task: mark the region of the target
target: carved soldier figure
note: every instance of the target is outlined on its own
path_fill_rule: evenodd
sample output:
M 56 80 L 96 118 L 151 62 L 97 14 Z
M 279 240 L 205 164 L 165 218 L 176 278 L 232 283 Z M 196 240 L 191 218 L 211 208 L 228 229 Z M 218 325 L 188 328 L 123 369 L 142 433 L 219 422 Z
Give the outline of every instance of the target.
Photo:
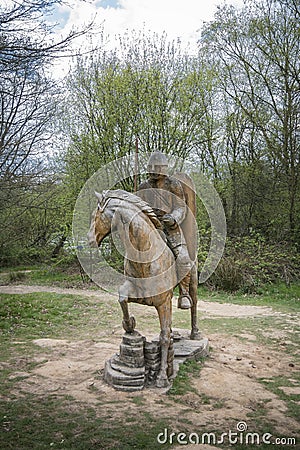
M 139 186 L 138 195 L 151 206 L 163 225 L 167 240 L 168 245 L 174 253 L 176 260 L 176 267 L 179 284 L 179 291 L 178 308 L 184 309 L 188 309 L 192 306 L 192 301 L 189 294 L 190 274 L 192 263 L 188 251 L 185 239 L 180 226 L 186 215 L 186 207 L 184 191 L 179 180 L 173 177 L 168 176 L 168 161 L 166 156 L 160 152 L 155 152 L 150 157 L 147 168 L 148 170 L 149 178 Z

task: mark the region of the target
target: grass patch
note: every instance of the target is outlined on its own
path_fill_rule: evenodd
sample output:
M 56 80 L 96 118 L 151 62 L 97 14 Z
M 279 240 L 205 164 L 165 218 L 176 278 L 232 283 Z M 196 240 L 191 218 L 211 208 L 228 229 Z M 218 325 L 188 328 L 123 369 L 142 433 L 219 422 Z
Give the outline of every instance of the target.
M 111 420 L 105 413 L 105 409 L 100 403 L 97 408 L 83 407 L 70 399 L 51 396 L 39 398 L 29 395 L 25 398 L 6 402 L 0 401 L 1 414 L 0 419 L 0 448 L 4 450 L 9 449 L 19 450 L 28 449 L 62 449 L 66 450 L 107 449 L 142 449 L 157 450 L 157 435 L 166 427 L 171 426 L 167 421 L 150 417 L 144 420 L 143 415 L 136 414 L 137 421 L 133 423 L 115 418 Z M 162 448 L 168 448 L 167 444 Z
M 21 282 L 25 280 L 26 280 L 27 274 L 24 272 L 9 272 L 8 277 L 9 283 L 12 283 Z
M 98 288 L 84 275 L 80 274 L 79 270 L 75 271 L 73 270 L 53 268 L 51 266 L 40 270 L 36 270 L 27 273 L 27 278 L 28 284 L 45 285 L 51 285 L 70 288 L 79 287 L 89 287 Z
M 244 341 L 243 333 L 256 335 L 256 343 L 260 344 L 291 354 L 295 353 L 295 349 L 299 344 L 299 337 L 300 326 L 295 322 L 293 326 L 287 327 L 285 319 L 280 317 L 255 317 L 237 318 L 239 317 L 230 318 L 206 319 L 200 322 L 201 331 L 208 335 L 211 333 L 222 333 L 232 335 Z M 283 338 L 276 336 L 276 332 L 282 330 L 287 337 Z
M 292 378 L 294 381 L 293 383 L 290 378 L 279 376 L 281 377 L 274 377 L 267 379 L 262 378 L 258 380 L 261 383 L 269 390 L 274 393 L 282 400 L 285 402 L 288 408 L 288 416 L 294 417 L 297 421 L 300 416 L 300 394 L 285 393 L 282 387 L 295 388 L 296 386 L 299 387 L 300 381 L 300 376 L 299 372 L 297 373 L 293 373 Z
M 145 404 L 145 400 L 143 396 L 139 395 L 141 396 L 134 396 L 130 398 L 132 399 L 130 399 L 135 405 L 140 406 L 144 405 Z
M 82 298 L 77 299 L 70 295 L 61 295 L 50 293 L 33 293 L 24 295 L 4 294 L 0 294 L 0 327 L 2 336 L 26 337 L 32 339 L 38 337 L 50 337 L 57 334 L 64 327 L 68 328 L 76 326 L 80 321 L 81 323 L 86 310 L 89 306 L 89 302 Z
M 6 273 L 18 271 L 22 271 L 35 270 L 39 267 L 41 266 L 39 265 L 20 265 L 18 266 L 14 266 L 0 267 L 0 275 Z
M 120 322 L 120 316 L 118 306 L 113 300 L 106 302 L 99 302 L 79 296 L 51 293 L 32 293 L 30 294 L 0 294 L 0 336 L 4 339 L 35 339 L 39 338 L 64 337 L 67 335 L 79 335 L 81 331 L 85 334 L 89 328 L 91 334 L 96 335 L 98 329 L 105 329 L 112 325 Z
M 47 265 L 44 265 L 5 268 L 0 269 L 0 284 L 23 283 L 25 282 L 29 285 L 45 285 L 65 287 L 70 288 L 72 287 L 98 289 L 98 288 L 89 278 L 86 274 L 82 272 L 79 265 L 75 264 L 68 266 L 60 266 L 56 264 L 51 264 Z
M 192 381 L 193 377 L 198 377 L 202 367 L 202 360 L 197 361 L 191 360 L 180 365 L 178 372 L 174 380 L 173 379 L 173 384 L 170 390 L 168 391 L 168 395 L 173 396 L 181 396 L 189 392 L 197 393 L 196 389 L 192 385 Z
M 204 287 L 199 288 L 198 293 L 198 298 L 205 301 L 224 303 L 230 303 L 243 305 L 264 306 L 268 306 L 280 311 L 287 312 L 300 312 L 300 282 L 294 282 L 288 286 L 283 283 L 267 284 L 261 287 L 257 294 L 247 294 L 240 292 L 232 293 L 228 293 L 224 291 L 211 291 Z

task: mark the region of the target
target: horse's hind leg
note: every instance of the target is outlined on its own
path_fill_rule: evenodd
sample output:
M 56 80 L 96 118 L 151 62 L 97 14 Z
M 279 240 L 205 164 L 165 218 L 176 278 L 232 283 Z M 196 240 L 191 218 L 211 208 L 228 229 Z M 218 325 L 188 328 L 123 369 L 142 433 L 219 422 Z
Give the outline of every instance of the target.
M 194 265 L 191 270 L 190 285 L 189 289 L 190 295 L 192 299 L 191 314 L 191 333 L 190 337 L 192 340 L 196 340 L 201 338 L 201 335 L 198 328 L 197 323 L 197 300 L 198 302 L 197 296 L 198 280 L 197 273 L 197 269 L 196 265 Z
M 172 304 L 171 302 L 172 298 L 172 294 L 168 293 L 167 296 L 167 300 L 160 306 L 156 307 L 159 316 L 161 331 L 160 335 L 161 355 L 161 365 L 159 373 L 157 377 L 156 385 L 160 388 L 169 386 L 169 382 L 167 374 L 168 364 L 168 354 L 171 338 L 171 332 L 172 310 Z
M 131 333 L 133 332 L 136 324 L 135 319 L 134 317 L 129 315 L 128 302 L 128 287 L 126 283 L 126 281 L 119 289 L 119 302 L 121 306 L 123 314 L 123 318 L 122 325 L 125 331 Z

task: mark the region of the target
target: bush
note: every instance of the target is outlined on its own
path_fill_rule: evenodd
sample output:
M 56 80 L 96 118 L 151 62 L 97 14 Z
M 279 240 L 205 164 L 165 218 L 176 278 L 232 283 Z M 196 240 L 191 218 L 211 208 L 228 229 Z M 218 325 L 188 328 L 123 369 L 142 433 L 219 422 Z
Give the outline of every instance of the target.
M 290 244 L 284 243 L 272 243 L 268 242 L 258 233 L 252 232 L 249 236 L 227 239 L 224 255 L 213 275 L 207 281 L 208 286 L 228 291 L 236 291 L 241 289 L 245 292 L 254 292 L 262 284 L 280 281 L 284 281 L 287 284 L 300 278 L 300 256 L 296 248 Z M 200 256 L 203 261 L 203 248 Z

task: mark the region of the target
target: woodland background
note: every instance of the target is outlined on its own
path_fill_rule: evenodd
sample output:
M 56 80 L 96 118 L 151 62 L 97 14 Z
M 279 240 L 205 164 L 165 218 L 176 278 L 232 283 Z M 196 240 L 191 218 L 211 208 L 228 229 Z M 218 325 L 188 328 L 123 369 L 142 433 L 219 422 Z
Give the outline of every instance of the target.
M 97 47 L 83 54 L 71 50 L 71 45 L 80 35 L 88 38 L 94 24 L 83 30 L 76 30 L 60 42 L 53 40 L 52 31 L 45 19 L 59 0 L 23 0 L 8 7 L 0 6 L 0 243 L 0 263 L 2 267 L 53 264 L 64 269 L 74 264 L 76 258 L 71 239 L 72 214 L 76 199 L 86 180 L 103 165 L 126 154 L 135 152 L 135 140 L 138 135 L 140 152 L 160 151 L 192 160 L 196 171 L 201 171 L 211 180 L 221 197 L 227 218 L 228 235 L 225 253 L 217 270 L 208 282 L 211 287 L 234 291 L 256 292 L 263 283 L 282 281 L 288 284 L 300 277 L 300 201 L 300 145 L 299 141 L 300 109 L 300 9 L 298 0 L 249 0 L 242 10 L 226 5 L 219 8 L 213 21 L 205 24 L 199 37 L 197 54 L 190 56 L 177 41 L 169 42 L 166 35 L 135 32 L 120 36 L 117 48 L 109 49 L 104 44 L 105 37 L 100 29 Z M 199 203 L 198 224 L 200 232 L 199 263 L 203 263 L 209 249 L 210 225 L 203 207 Z M 73 54 L 73 66 L 65 79 L 57 80 L 53 75 L 53 63 L 59 58 L 69 58 Z M 126 189 L 133 189 L 133 180 L 129 180 Z

